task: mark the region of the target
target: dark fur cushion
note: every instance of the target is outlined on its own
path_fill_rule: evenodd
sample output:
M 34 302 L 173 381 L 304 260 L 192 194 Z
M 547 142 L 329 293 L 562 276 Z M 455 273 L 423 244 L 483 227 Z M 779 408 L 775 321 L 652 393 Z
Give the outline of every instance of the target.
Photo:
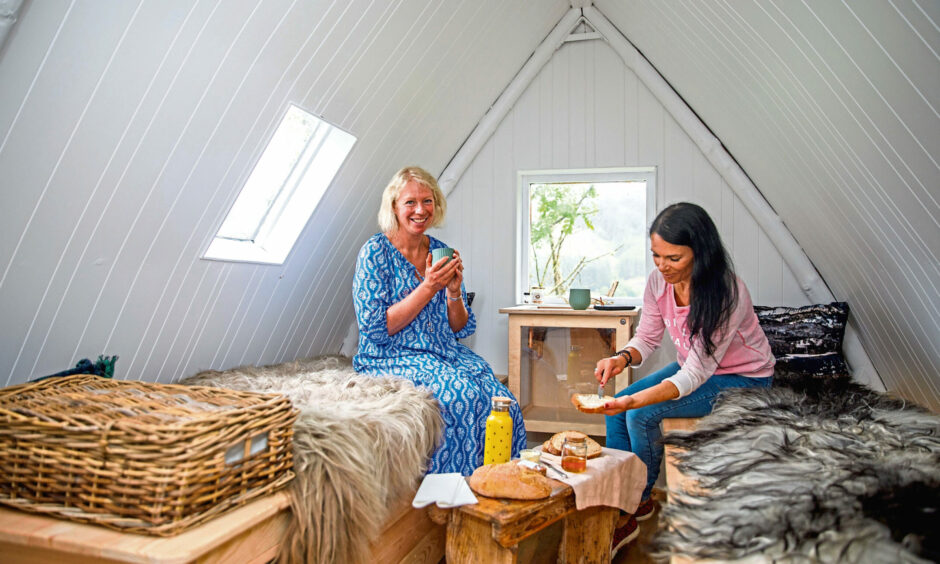
M 850 372 L 841 353 L 835 352 L 811 355 L 786 355 L 776 358 L 776 370 L 797 373 L 818 377 L 822 377 L 834 375 L 846 375 Z
M 779 368 L 791 372 L 798 372 L 815 376 L 840 375 L 847 374 L 848 370 L 842 355 L 842 344 L 849 311 L 848 304 L 844 302 L 833 302 L 829 304 L 819 304 L 801 307 L 780 307 L 754 306 L 760 324 L 769 342 Z
M 728 391 L 718 399 L 712 415 L 702 419 L 694 432 L 669 432 L 663 442 L 686 449 L 678 458 L 680 471 L 698 482 L 695 491 L 674 494 L 663 513 L 663 527 L 654 543 L 659 554 L 679 554 L 694 558 L 710 558 L 722 561 L 751 557 L 764 561 L 797 562 L 926 562 L 940 559 L 940 518 L 940 417 L 918 407 L 869 390 L 842 377 L 820 379 L 798 374 L 777 374 L 775 388 Z

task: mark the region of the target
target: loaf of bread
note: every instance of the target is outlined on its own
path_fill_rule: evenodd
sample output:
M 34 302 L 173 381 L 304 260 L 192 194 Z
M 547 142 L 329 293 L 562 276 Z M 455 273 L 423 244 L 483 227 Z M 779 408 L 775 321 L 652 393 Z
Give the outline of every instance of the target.
M 587 446 L 587 458 L 589 459 L 598 457 L 602 454 L 601 447 L 598 443 L 583 433 L 572 430 L 557 433 L 548 440 L 543 443 L 542 450 L 550 454 L 556 455 L 561 455 L 561 449 L 566 438 L 575 437 L 585 437 Z
M 605 404 L 606 403 L 615 399 L 614 397 L 606 395 L 604 396 L 598 396 L 595 394 L 574 394 L 571 398 L 572 402 L 578 410 L 587 413 L 601 413 Z
M 475 470 L 469 479 L 469 485 L 474 492 L 482 496 L 507 499 L 530 500 L 547 498 L 551 494 L 552 488 L 551 481 L 539 472 L 523 467 L 513 461 L 509 463 L 485 465 L 480 467 Z

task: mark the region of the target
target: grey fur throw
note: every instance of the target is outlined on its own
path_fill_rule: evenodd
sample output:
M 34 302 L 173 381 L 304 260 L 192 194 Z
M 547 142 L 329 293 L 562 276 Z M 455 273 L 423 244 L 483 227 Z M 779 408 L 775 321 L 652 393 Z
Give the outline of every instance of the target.
M 443 427 L 437 402 L 430 393 L 403 379 L 366 376 L 355 373 L 348 358 L 339 356 L 325 356 L 261 368 L 243 367 L 223 372 L 209 371 L 200 373 L 182 382 L 191 385 L 206 385 L 233 389 L 286 394 L 300 412 L 295 424 L 294 445 L 295 480 L 291 484 L 292 521 L 288 531 L 288 538 L 279 555 L 280 562 L 360 563 L 369 562 L 371 542 L 381 534 L 391 504 L 415 488 L 425 471 L 429 455 L 437 445 Z
M 731 391 L 720 396 L 711 415 L 701 420 L 693 432 L 670 432 L 663 441 L 686 450 L 677 457 L 679 470 L 698 484 L 685 493 L 675 492 L 663 513 L 663 526 L 653 544 L 659 555 L 673 554 L 726 561 L 745 559 L 749 562 L 928 562 L 940 559 L 940 417 L 920 408 L 871 391 L 850 381 L 848 377 L 820 379 L 778 374 L 773 388 Z

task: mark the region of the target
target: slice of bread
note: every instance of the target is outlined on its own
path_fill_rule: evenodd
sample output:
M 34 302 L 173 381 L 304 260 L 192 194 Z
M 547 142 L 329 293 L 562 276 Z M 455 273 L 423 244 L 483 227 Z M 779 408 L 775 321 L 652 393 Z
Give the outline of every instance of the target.
M 607 395 L 599 397 L 595 394 L 574 394 L 571 398 L 572 402 L 578 410 L 587 413 L 601 413 L 606 402 L 612 401 L 616 398 Z
M 561 454 L 561 449 L 566 438 L 571 437 L 585 437 L 587 445 L 587 459 L 595 458 L 601 455 L 601 445 L 583 433 L 572 430 L 557 433 L 548 440 L 543 443 L 542 449 L 543 451 L 557 456 Z

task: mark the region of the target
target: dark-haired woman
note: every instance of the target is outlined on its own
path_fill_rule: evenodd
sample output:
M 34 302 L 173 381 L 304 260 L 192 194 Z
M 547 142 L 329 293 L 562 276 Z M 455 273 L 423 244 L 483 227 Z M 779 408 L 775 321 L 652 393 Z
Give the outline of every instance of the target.
M 638 366 L 659 347 L 666 330 L 677 349 L 677 360 L 627 387 L 605 405 L 607 424 L 606 447 L 632 451 L 647 465 L 647 484 L 634 518 L 641 521 L 651 516 L 656 506 L 649 496 L 658 476 L 663 453 L 660 424 L 665 417 L 700 417 L 710 413 L 716 396 L 725 389 L 770 386 L 775 362 L 768 341 L 757 320 L 747 288 L 736 275 L 713 221 L 701 207 L 690 203 L 677 203 L 666 208 L 656 217 L 649 230 L 652 255 L 657 269 L 650 274 L 644 293 L 642 316 L 636 334 L 618 354 L 598 361 L 594 377 L 603 384 L 629 366 Z M 636 521 L 632 518 L 616 531 L 614 551 L 638 534 Z

